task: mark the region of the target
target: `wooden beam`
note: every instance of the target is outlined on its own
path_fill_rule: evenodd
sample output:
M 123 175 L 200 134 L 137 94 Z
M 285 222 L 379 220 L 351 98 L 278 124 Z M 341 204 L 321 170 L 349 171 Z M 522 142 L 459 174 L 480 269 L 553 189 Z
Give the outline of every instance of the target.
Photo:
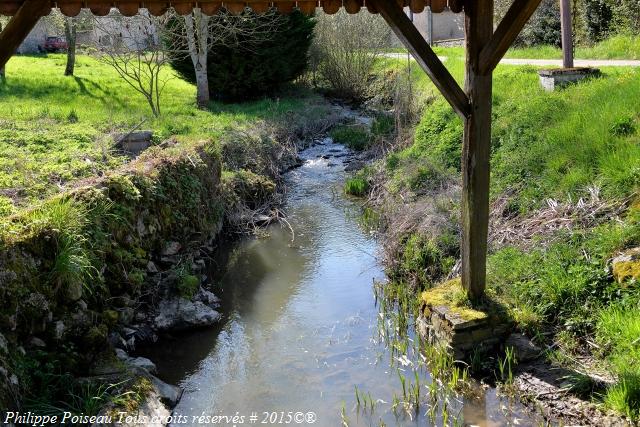
M 469 116 L 464 119 L 464 134 L 462 158 L 463 191 L 462 200 L 462 241 L 461 245 L 462 263 L 462 283 L 470 299 L 477 300 L 483 296 L 486 283 L 486 268 L 489 210 L 489 181 L 490 173 L 489 166 L 491 137 L 492 105 L 492 71 L 481 72 L 479 68 L 480 54 L 490 42 L 493 32 L 493 0 L 474 0 L 465 2 L 465 24 L 466 58 L 465 91 L 471 103 Z
M 0 34 L 0 69 L 4 67 L 8 61 L 36 24 L 41 17 L 47 14 L 50 10 L 50 0 L 25 0 L 11 20 Z
M 412 54 L 416 60 L 457 113 L 462 117 L 467 117 L 469 110 L 469 101 L 464 92 L 410 20 L 396 1 L 382 0 L 368 0 L 367 4 L 373 3 L 376 10 L 380 13 L 397 36 Z
M 498 64 L 514 41 L 526 23 L 540 4 L 541 0 L 515 0 L 500 23 L 488 44 L 483 49 L 480 54 L 480 60 L 479 71 L 483 74 L 493 70 Z

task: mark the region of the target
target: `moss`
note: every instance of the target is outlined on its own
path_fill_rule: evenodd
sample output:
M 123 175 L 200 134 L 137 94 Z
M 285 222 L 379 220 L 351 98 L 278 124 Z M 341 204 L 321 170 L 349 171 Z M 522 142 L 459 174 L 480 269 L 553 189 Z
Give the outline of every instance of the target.
M 466 321 L 486 319 L 492 314 L 472 307 L 470 302 L 466 296 L 466 292 L 462 289 L 460 277 L 445 282 L 437 286 L 425 291 L 421 295 L 421 301 L 427 306 L 435 307 L 440 306 L 444 306 L 449 308 L 451 313 L 458 315 L 462 319 Z
M 613 265 L 613 275 L 616 280 L 620 283 L 630 279 L 636 280 L 640 279 L 640 259 L 636 260 L 619 262 Z

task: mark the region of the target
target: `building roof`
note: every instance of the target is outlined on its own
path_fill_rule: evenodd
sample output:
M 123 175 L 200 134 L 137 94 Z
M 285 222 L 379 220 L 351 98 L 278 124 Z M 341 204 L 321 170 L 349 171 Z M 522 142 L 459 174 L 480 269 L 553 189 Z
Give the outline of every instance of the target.
M 76 16 L 82 8 L 88 8 L 95 16 L 103 16 L 108 14 L 113 7 L 117 8 L 124 16 L 132 16 L 138 13 L 139 8 L 147 8 L 152 15 L 162 15 L 168 8 L 172 7 L 180 14 L 188 14 L 195 7 L 200 7 L 204 13 L 211 15 L 216 13 L 223 7 L 234 13 L 240 13 L 247 7 L 259 13 L 263 13 L 273 7 L 283 14 L 298 9 L 307 14 L 313 13 L 317 7 L 321 7 L 325 13 L 332 14 L 337 12 L 343 7 L 349 13 L 358 13 L 363 7 L 373 13 L 377 13 L 373 5 L 367 4 L 366 0 L 302 0 L 298 1 L 284 0 L 269 1 L 257 0 L 233 1 L 202 0 L 198 1 L 182 0 L 153 0 L 143 1 L 121 0 L 53 0 L 49 2 L 51 8 L 59 8 L 65 16 Z M 464 0 L 387 0 L 396 1 L 416 13 L 420 13 L 427 7 L 431 8 L 432 12 L 439 13 L 448 8 L 455 12 L 461 12 Z M 14 15 L 25 0 L 0 0 L 0 15 Z

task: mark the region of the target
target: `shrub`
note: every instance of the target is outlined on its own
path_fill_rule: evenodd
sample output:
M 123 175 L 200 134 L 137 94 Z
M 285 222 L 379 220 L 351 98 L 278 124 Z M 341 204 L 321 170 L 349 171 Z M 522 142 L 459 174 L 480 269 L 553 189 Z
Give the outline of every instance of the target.
M 370 74 L 375 63 L 380 50 L 388 44 L 390 39 L 390 30 L 379 16 L 366 13 L 351 15 L 342 10 L 334 15 L 321 15 L 318 19 L 312 53 L 314 72 L 320 79 L 322 84 L 327 86 L 330 94 L 350 101 L 361 102 L 369 96 Z
M 225 12 L 222 19 L 234 20 L 233 29 L 229 34 L 211 34 L 211 45 L 207 60 L 209 85 L 212 98 L 227 102 L 238 102 L 272 94 L 284 84 L 293 80 L 302 74 L 307 65 L 308 51 L 311 44 L 315 21 L 298 11 L 286 16 L 275 13 L 258 14 L 246 11 L 237 18 Z M 185 80 L 195 83 L 195 73 L 193 63 L 189 56 L 179 55 L 171 59 L 172 66 Z

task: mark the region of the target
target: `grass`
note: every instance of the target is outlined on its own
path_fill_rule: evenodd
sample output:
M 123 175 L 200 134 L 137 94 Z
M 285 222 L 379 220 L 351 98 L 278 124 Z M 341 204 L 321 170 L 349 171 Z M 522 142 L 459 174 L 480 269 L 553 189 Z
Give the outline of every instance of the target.
M 353 196 L 362 197 L 366 195 L 369 189 L 369 185 L 367 181 L 363 178 L 359 177 L 356 177 L 347 179 L 344 185 L 344 189 L 345 193 Z
M 640 70 L 631 68 L 602 68 L 603 76 L 551 93 L 540 89 L 536 68 L 529 66 L 499 66 L 495 72 L 493 98 L 492 167 L 491 198 L 508 197 L 508 214 L 525 218 L 547 205 L 547 199 L 576 203 L 581 198 L 589 198 L 592 190 L 598 188 L 600 199 L 615 205 L 640 193 L 640 107 Z M 599 394 L 593 390 L 590 397 L 606 406 L 634 418 L 639 418 L 640 394 L 639 342 L 640 292 L 637 281 L 630 279 L 618 283 L 609 273 L 608 260 L 622 250 L 640 245 L 640 210 L 636 207 L 595 227 L 559 232 L 551 243 L 524 249 L 507 243 L 490 254 L 488 268 L 488 291 L 508 307 L 509 313 L 519 329 L 548 345 L 561 341 L 573 344 L 561 347 L 557 361 L 570 365 L 578 353 L 592 356 L 599 366 L 610 371 L 617 379 L 616 384 Z M 420 95 L 430 101 L 409 145 L 390 153 L 377 166 L 386 173 L 386 188 L 406 201 L 432 197 L 444 182 L 459 180 L 462 124 L 421 71 L 412 69 Z M 403 278 L 417 278 L 422 289 L 440 281 L 450 272 L 451 263 L 458 255 L 452 248 L 457 247 L 459 237 L 446 229 L 440 233 L 411 230 L 401 235 L 393 270 Z M 456 79 L 462 83 L 463 63 L 454 54 L 445 64 Z M 626 47 L 624 38 L 614 38 L 592 48 L 593 56 L 602 55 L 607 43 Z M 386 59 L 380 61 L 378 72 L 404 67 L 405 61 Z M 455 218 L 460 205 L 452 203 L 438 208 Z M 526 54 L 533 58 L 551 55 L 547 47 Z M 455 298 L 455 291 L 446 297 Z
M 371 142 L 371 136 L 367 130 L 361 126 L 357 125 L 342 125 L 336 127 L 330 131 L 330 135 L 336 143 L 342 144 L 355 151 L 362 151 L 368 148 Z
M 145 100 L 118 77 L 114 70 L 88 56 L 78 55 L 74 77 L 64 77 L 65 55 L 52 54 L 44 56 L 15 56 L 6 65 L 7 85 L 0 88 L 0 215 L 6 215 L 59 192 L 79 180 L 101 175 L 124 164 L 128 159 L 115 151 L 111 134 L 127 132 L 137 126 L 154 131 L 154 141 L 159 142 L 173 137 L 183 143 L 218 138 L 231 128 L 241 128 L 257 121 L 275 119 L 302 108 L 308 103 L 311 95 L 299 92 L 294 96 L 274 100 L 268 99 L 237 105 L 211 103 L 208 110 L 200 110 L 195 107 L 195 87 L 175 77 L 169 80 L 162 97 L 163 116 L 154 119 Z

